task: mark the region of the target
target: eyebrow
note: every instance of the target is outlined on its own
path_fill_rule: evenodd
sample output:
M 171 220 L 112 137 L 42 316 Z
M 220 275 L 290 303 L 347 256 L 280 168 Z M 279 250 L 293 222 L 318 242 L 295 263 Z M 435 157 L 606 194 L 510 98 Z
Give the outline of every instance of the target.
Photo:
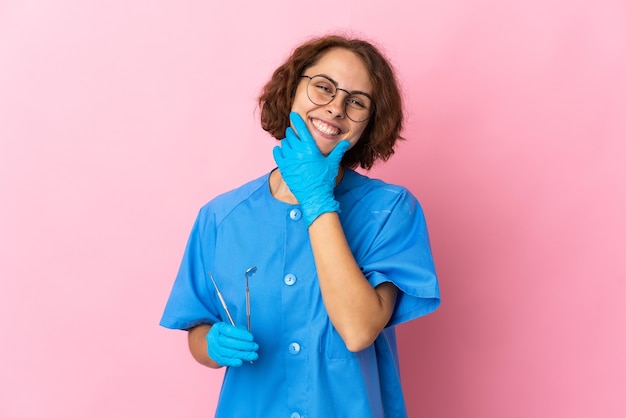
M 326 74 L 321 73 L 316 75 L 321 76 L 331 81 L 334 84 L 336 88 L 347 92 L 351 95 L 354 94 L 362 94 L 368 97 L 373 100 L 372 96 L 368 93 L 363 91 L 358 90 L 348 91 L 344 89 L 340 89 L 338 83 L 331 77 Z

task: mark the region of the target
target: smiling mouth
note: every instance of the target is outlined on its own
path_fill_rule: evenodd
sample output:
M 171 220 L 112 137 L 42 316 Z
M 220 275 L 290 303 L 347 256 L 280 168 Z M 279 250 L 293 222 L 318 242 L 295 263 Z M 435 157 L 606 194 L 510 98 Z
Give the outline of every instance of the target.
M 341 130 L 335 127 L 320 120 L 316 119 L 311 119 L 311 122 L 314 127 L 318 130 L 324 134 L 328 135 L 333 136 L 339 135 L 341 132 Z

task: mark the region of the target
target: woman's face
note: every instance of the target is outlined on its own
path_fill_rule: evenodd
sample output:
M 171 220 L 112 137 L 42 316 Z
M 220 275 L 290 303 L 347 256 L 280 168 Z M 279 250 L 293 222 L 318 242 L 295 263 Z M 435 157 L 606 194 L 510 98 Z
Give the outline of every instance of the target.
M 340 140 L 348 140 L 353 147 L 360 138 L 369 121 L 355 122 L 346 116 L 345 105 L 347 94 L 344 90 L 349 92 L 360 91 L 372 95 L 372 84 L 369 73 L 364 63 L 354 52 L 341 48 L 334 48 L 323 54 L 317 63 L 305 69 L 302 75 L 313 77 L 317 75 L 323 75 L 335 82 L 338 88 L 336 96 L 331 102 L 325 105 L 313 104 L 307 95 L 308 78 L 302 77 L 298 85 L 291 110 L 301 116 L 322 154 L 328 155 Z

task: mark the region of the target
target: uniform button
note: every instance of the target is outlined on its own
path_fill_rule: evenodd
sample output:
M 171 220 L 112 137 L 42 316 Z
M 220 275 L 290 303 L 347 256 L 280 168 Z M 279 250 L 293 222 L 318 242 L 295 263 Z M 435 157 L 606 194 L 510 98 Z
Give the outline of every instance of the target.
M 291 342 L 293 343 L 289 344 L 289 352 L 293 355 L 294 355 L 298 354 L 301 350 L 301 346 L 296 342 Z
M 299 413 L 295 412 L 291 414 L 290 418 L 301 418 L 301 415 Z
M 284 276 L 284 283 L 289 286 L 291 286 L 296 283 L 297 279 L 295 275 L 293 274 L 288 274 Z
M 296 221 L 301 219 L 302 215 L 302 212 L 298 209 L 292 209 L 289 214 L 289 216 L 292 220 Z

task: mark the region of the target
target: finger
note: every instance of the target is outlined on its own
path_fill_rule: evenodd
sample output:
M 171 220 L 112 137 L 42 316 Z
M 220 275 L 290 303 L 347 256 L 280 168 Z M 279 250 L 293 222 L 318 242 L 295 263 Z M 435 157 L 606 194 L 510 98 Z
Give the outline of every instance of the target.
M 225 349 L 241 351 L 252 352 L 258 350 L 258 344 L 253 341 L 242 341 L 237 339 L 221 336 L 219 341 L 219 345 Z
M 213 351 L 209 351 L 209 354 L 211 357 L 216 356 L 221 363 L 226 359 L 241 359 L 247 361 L 253 361 L 258 359 L 258 352 L 254 351 L 241 350 L 222 346 L 217 353 L 213 353 Z M 216 358 L 213 359 L 217 361 Z
M 284 160 L 284 156 L 281 147 L 281 146 L 276 145 L 273 149 L 273 156 L 276 163 L 280 166 L 281 162 Z
M 308 155 L 312 153 L 311 148 L 316 147 L 315 143 L 306 143 L 300 140 L 297 135 L 295 131 L 290 127 L 286 129 L 286 134 L 285 138 L 281 142 L 281 147 L 283 151 L 283 155 L 285 159 L 295 158 L 299 158 L 298 156 L 304 155 Z
M 232 358 L 228 359 L 225 359 L 223 363 L 220 364 L 224 364 L 222 365 L 229 367 L 239 367 L 243 365 L 243 360 L 242 360 L 238 358 Z
M 255 351 L 251 351 L 253 352 L 240 352 L 241 359 L 247 361 L 254 361 L 258 360 L 259 356 L 257 352 Z
M 282 147 L 290 153 L 285 155 L 285 156 L 298 154 L 303 155 L 309 155 L 317 157 L 322 155 L 313 137 L 311 137 L 307 129 L 305 137 L 303 138 L 309 138 L 304 140 L 303 140 L 297 136 L 296 132 L 290 127 L 286 131 L 286 138 L 282 140 L 288 142 Z
M 350 142 L 346 140 L 341 140 L 335 147 L 329 155 L 328 158 L 330 158 L 337 161 L 340 161 L 343 156 L 350 146 Z
M 233 338 L 238 340 L 245 341 L 253 341 L 254 339 L 253 335 L 249 331 L 242 327 L 227 325 L 219 329 L 221 335 Z
M 288 152 L 293 150 L 295 145 L 297 147 L 300 142 L 300 141 L 293 129 L 290 127 L 286 128 L 285 137 L 281 142 L 281 148 L 282 148 Z
M 287 139 L 289 143 L 293 143 L 294 142 L 299 141 L 299 139 L 297 134 L 292 127 L 288 127 L 285 132 L 285 139 Z
M 240 358 L 236 356 L 232 357 L 220 356 L 220 357 L 219 361 L 215 360 L 220 364 L 230 367 L 239 367 L 243 364 L 243 360 Z
M 294 130 L 302 142 L 314 142 L 314 141 L 308 130 L 307 126 L 302 118 L 299 114 L 295 112 L 290 112 L 290 120 Z
M 209 349 L 209 357 L 219 364 L 223 366 L 237 367 L 242 365 L 243 363 L 242 359 L 239 356 L 233 355 L 237 352 L 233 351 L 227 351 L 221 350 L 217 353 L 216 350 Z

